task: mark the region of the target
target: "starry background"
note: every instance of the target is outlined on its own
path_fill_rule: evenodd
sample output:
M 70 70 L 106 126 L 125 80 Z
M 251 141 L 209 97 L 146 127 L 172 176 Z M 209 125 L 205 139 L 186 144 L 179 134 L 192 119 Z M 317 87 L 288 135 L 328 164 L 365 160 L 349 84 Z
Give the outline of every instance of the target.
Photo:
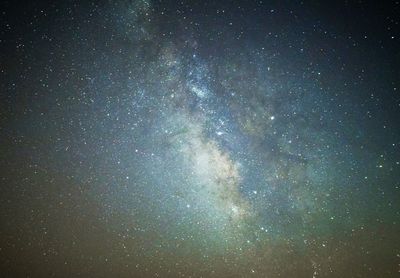
M 400 86 L 400 48 L 399 23 L 400 5 L 398 1 L 330 1 L 194 1 L 132 0 L 128 1 L 49 1 L 23 2 L 2 1 L 0 37 L 0 149 L 1 183 L 0 206 L 0 267 L 2 277 L 395 277 L 400 270 Z

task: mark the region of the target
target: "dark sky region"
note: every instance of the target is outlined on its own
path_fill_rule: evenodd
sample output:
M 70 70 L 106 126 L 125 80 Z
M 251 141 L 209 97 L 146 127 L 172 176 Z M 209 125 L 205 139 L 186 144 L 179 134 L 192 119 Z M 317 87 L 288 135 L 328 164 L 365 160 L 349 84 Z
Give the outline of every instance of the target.
M 170 1 L 153 0 L 109 1 L 1 1 L 0 8 L 0 277 L 278 277 L 397 277 L 400 270 L 400 4 L 396 1 Z

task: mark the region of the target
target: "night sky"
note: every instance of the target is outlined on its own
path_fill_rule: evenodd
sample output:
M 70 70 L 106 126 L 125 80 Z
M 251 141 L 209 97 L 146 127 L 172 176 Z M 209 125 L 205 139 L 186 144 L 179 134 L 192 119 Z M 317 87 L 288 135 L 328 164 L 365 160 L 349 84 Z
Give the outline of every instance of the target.
M 0 277 L 9 277 L 375 277 L 397 277 L 400 269 L 400 1 L 169 1 L 154 0 L 108 1 L 69 1 L 1 1 L 0 13 Z

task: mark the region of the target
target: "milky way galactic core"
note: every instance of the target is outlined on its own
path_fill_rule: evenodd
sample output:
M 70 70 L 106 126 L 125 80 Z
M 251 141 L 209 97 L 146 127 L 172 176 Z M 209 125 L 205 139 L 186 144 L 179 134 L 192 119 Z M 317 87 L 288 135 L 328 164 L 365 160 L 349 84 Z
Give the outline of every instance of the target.
M 400 179 L 399 15 L 400 3 L 310 3 L 290 1 L 133 1 L 40 1 L 18 8 L 10 2 L 2 3 L 1 58 L 1 121 L 0 268 L 7 277 L 394 277 L 400 270 Z

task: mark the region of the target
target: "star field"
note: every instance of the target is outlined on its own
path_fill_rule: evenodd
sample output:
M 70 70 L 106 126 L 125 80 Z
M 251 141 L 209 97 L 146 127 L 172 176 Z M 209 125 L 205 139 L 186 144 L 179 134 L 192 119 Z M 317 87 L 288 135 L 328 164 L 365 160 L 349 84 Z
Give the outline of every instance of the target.
M 336 4 L 284 1 L 131 1 L 40 1 L 16 7 L 15 3 L 5 1 L 1 6 L 1 48 L 0 163 L 1 169 L 0 220 L 0 272 L 7 277 L 395 277 L 400 270 L 400 192 L 399 3 L 340 2 Z

